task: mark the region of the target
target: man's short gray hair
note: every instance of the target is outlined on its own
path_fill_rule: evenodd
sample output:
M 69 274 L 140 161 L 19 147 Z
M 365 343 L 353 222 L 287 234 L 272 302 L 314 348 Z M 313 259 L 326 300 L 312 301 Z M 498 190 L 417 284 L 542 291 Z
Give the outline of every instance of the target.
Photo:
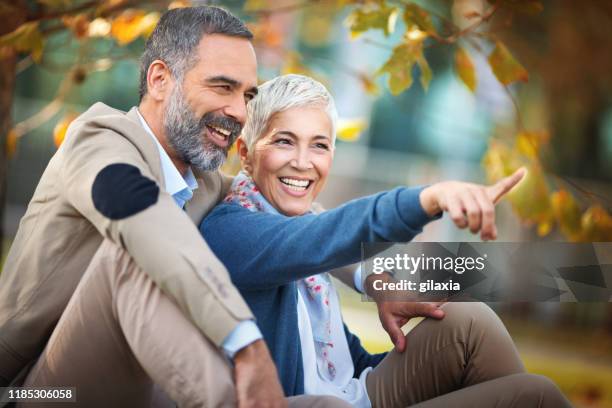
M 172 9 L 164 13 L 145 45 L 145 50 L 141 58 L 140 85 L 139 93 L 141 99 L 147 92 L 147 72 L 151 64 L 156 60 L 164 61 L 168 66 L 172 74 L 177 81 L 182 82 L 184 73 L 197 63 L 197 47 L 205 34 L 220 34 L 252 40 L 253 35 L 241 20 L 222 8 L 210 6 L 202 6 L 200 7 L 189 7 Z
M 267 128 L 272 117 L 278 113 L 296 107 L 322 107 L 329 117 L 332 125 L 331 144 L 335 146 L 337 117 L 338 117 L 333 97 L 321 83 L 309 77 L 294 74 L 290 74 L 277 77 L 259 86 L 257 96 L 247 104 L 247 120 L 241 136 L 249 149 L 262 137 Z

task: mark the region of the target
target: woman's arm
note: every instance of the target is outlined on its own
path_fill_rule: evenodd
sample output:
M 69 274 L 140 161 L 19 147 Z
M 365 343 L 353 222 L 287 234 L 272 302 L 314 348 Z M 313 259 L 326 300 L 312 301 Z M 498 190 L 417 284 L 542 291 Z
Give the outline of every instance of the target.
M 200 230 L 211 248 L 229 270 L 234 284 L 240 288 L 254 290 L 274 287 L 312 275 L 360 261 L 362 242 L 407 242 L 420 232 L 423 226 L 432 219 L 422 208 L 419 198 L 422 188 L 398 188 L 393 190 L 354 200 L 342 206 L 317 215 L 308 215 L 293 217 L 250 211 L 236 205 L 224 204 L 218 207 L 203 221 Z

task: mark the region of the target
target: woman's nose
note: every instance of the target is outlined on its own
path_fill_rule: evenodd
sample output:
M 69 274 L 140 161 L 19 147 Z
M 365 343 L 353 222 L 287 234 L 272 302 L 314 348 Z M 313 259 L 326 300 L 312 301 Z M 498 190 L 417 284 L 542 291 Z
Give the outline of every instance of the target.
M 297 151 L 296 157 L 291 160 L 290 165 L 295 168 L 301 170 L 305 170 L 312 169 L 313 167 L 312 161 L 309 156 L 307 152 L 301 152 Z

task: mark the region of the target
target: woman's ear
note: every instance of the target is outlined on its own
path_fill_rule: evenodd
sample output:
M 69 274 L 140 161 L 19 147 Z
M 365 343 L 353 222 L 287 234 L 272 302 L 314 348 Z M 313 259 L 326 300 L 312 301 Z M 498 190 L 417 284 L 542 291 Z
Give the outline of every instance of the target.
M 247 146 L 243 139 L 239 137 L 236 142 L 237 151 L 240 159 L 242 170 L 251 175 L 252 165 Z

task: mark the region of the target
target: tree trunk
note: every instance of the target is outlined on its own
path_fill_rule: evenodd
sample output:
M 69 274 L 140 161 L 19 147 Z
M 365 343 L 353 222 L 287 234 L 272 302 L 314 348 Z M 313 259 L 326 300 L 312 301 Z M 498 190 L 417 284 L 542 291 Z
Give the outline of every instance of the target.
M 7 197 L 8 161 L 9 160 L 8 153 L 7 137 L 12 125 L 11 114 L 14 86 L 15 82 L 16 56 L 12 51 L 6 51 L 0 60 L 0 261 L 3 257 L 5 233 L 4 228 L 4 220 Z

